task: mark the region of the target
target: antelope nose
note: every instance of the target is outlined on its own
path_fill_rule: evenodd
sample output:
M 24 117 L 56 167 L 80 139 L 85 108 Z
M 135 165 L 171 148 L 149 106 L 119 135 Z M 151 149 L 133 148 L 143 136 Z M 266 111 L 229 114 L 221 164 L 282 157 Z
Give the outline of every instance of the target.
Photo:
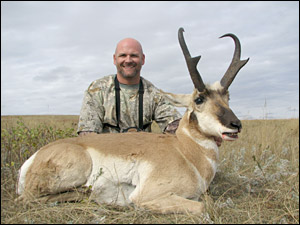
M 234 121 L 229 124 L 234 128 L 238 129 L 239 133 L 242 128 L 242 125 L 240 121 L 238 120 L 239 121 Z

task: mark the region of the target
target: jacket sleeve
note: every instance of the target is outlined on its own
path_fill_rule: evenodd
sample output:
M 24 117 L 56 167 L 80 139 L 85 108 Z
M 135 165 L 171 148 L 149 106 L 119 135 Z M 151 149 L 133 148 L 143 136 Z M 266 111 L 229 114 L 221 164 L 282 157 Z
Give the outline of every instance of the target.
M 161 94 L 159 97 L 159 101 L 157 101 L 155 112 L 155 117 L 154 119 L 159 126 L 162 132 L 164 132 L 168 125 L 174 121 L 179 119 L 182 117 L 181 115 L 174 106 L 169 103 Z
M 99 133 L 101 133 L 103 129 L 103 122 L 104 112 L 103 101 L 102 96 L 100 91 L 94 91 L 89 88 L 89 89 L 84 92 L 84 96 L 82 106 L 81 108 L 79 120 L 77 133 L 79 133 L 85 131 L 89 131 Z

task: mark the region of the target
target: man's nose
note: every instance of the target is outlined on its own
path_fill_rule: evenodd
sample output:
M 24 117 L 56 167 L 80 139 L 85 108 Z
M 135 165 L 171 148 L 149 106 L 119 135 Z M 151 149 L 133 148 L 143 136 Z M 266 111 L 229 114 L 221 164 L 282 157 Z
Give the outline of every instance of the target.
M 133 61 L 130 55 L 128 55 L 127 57 L 126 55 L 125 62 L 129 62 L 128 63 Z

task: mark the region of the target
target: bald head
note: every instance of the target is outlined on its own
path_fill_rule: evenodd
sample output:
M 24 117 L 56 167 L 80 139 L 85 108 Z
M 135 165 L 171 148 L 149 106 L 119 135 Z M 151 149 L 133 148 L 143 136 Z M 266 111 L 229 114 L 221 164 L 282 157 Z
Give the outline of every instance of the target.
M 140 53 L 142 56 L 143 54 L 143 52 L 141 44 L 136 40 L 132 38 L 126 38 L 122 40 L 117 44 L 117 46 L 115 52 L 115 54 L 121 50 L 121 49 L 125 48 L 129 48 L 134 49 Z
M 114 64 L 116 65 L 117 69 L 117 76 L 120 83 L 127 84 L 135 84 L 139 83 L 140 77 L 140 73 L 141 69 L 144 64 L 145 60 L 145 56 L 144 56 L 141 44 L 136 40 L 132 38 L 125 38 L 118 43 L 113 57 L 114 59 Z

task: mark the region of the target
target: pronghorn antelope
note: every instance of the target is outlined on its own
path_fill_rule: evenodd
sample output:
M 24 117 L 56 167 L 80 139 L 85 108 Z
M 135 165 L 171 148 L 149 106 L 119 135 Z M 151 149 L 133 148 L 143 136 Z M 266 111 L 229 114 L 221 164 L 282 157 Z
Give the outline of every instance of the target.
M 184 40 L 182 27 L 178 32 L 179 41 L 195 88 L 192 94 L 177 94 L 165 93 L 166 97 L 175 105 L 187 108 L 175 135 L 134 132 L 115 134 L 93 134 L 85 136 L 59 140 L 42 147 L 24 163 L 20 170 L 17 192 L 20 196 L 18 200 L 27 202 L 36 199 L 43 202 L 52 201 L 78 201 L 88 196 L 99 204 L 104 203 L 123 205 L 132 204 L 140 208 L 144 208 L 161 213 L 201 213 L 204 208 L 204 203 L 198 201 L 200 194 L 206 191 L 216 172 L 218 157 L 218 148 L 214 140 L 215 137 L 220 137 L 224 140 L 233 140 L 237 139 L 242 126 L 240 121 L 228 106 L 229 96 L 228 89 L 239 70 L 250 60 L 240 60 L 240 43 L 237 37 L 232 34 L 223 35 L 233 38 L 235 45 L 235 49 L 233 59 L 227 71 L 221 80 L 212 85 L 205 85 L 196 67 L 200 57 L 191 57 Z

